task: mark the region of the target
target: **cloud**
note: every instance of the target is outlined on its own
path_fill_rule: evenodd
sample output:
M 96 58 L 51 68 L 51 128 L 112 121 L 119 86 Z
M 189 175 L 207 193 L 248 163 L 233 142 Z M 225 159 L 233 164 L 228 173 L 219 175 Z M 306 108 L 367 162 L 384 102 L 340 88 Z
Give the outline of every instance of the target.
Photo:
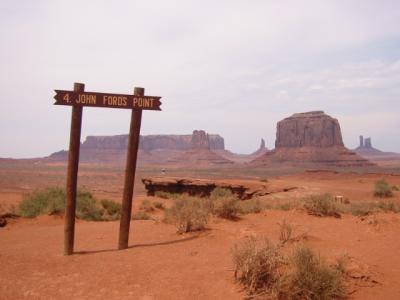
M 0 132 L 4 138 L 0 147 L 0 156 L 31 156 L 44 155 L 68 145 L 69 109 L 52 106 L 53 88 L 69 89 L 75 81 L 85 82 L 89 91 L 128 93 L 136 86 L 145 86 L 147 94 L 163 96 L 163 113 L 145 113 L 143 133 L 174 132 L 190 132 L 195 128 L 202 128 L 225 135 L 229 146 L 235 151 L 250 152 L 258 145 L 260 137 L 266 137 L 270 147 L 275 136 L 275 122 L 295 112 L 322 109 L 335 116 L 373 112 L 388 113 L 398 112 L 400 60 L 398 49 L 400 42 L 400 3 L 396 1 L 329 1 L 310 0 L 305 3 L 298 1 L 242 1 L 236 0 L 206 1 L 76 1 L 16 1 L 6 0 L 0 2 L 0 79 L 2 86 L 0 93 Z M 86 110 L 84 114 L 84 134 L 122 133 L 127 131 L 130 114 L 116 111 L 104 112 Z M 28 147 L 23 146 L 30 136 L 37 136 L 37 142 Z M 385 147 L 391 147 L 390 141 L 384 140 Z M 394 133 L 391 128 L 386 128 L 387 132 Z

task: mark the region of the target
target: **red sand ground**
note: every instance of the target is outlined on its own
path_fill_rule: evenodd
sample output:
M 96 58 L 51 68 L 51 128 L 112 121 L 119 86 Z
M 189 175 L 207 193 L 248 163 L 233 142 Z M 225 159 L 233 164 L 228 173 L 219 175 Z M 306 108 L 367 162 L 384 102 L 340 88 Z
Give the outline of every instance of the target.
M 304 242 L 331 261 L 345 254 L 351 258 L 354 278 L 348 280 L 351 299 L 400 299 L 400 238 L 400 214 L 383 213 L 361 218 L 345 214 L 341 219 L 310 216 L 301 211 L 280 211 L 268 210 L 262 213 L 247 215 L 237 222 L 213 218 L 205 232 L 178 235 L 174 226 L 154 221 L 131 221 L 130 248 L 122 251 L 116 251 L 119 222 L 93 222 L 77 221 L 76 228 L 75 255 L 66 257 L 62 255 L 63 247 L 63 221 L 62 217 L 42 216 L 37 218 L 12 220 L 6 227 L 0 229 L 0 299 L 223 299 L 243 299 L 245 294 L 234 281 L 234 269 L 231 252 L 232 246 L 243 238 L 253 235 L 265 235 L 275 242 L 279 239 L 279 222 L 285 219 L 295 227 L 294 235 L 300 237 L 291 247 Z M 300 188 L 291 192 L 269 195 L 265 199 L 291 199 L 314 193 L 329 192 L 343 195 L 353 201 L 372 201 L 373 183 L 383 175 L 346 175 L 327 172 L 301 174 L 271 179 L 267 184 L 275 185 L 284 184 L 295 185 Z M 19 200 L 18 193 L 6 192 L 0 194 L 0 203 L 12 203 Z M 400 176 L 384 176 L 392 184 L 400 185 Z M 135 210 L 145 196 L 141 195 L 135 202 Z M 394 200 L 399 201 L 400 192 L 395 192 Z

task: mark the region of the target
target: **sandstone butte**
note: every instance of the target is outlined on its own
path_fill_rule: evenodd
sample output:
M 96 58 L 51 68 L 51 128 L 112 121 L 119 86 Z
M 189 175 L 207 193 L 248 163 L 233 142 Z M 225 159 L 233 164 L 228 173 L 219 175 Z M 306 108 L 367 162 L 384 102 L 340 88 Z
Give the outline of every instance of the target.
M 312 112 L 297 113 L 278 122 L 277 125 L 275 149 L 266 153 L 252 162 L 253 165 L 267 165 L 273 163 L 286 163 L 303 165 L 307 164 L 342 167 L 359 167 L 372 166 L 372 163 L 346 148 L 343 143 L 341 131 L 338 120 L 326 114 L 322 111 L 310 111 Z

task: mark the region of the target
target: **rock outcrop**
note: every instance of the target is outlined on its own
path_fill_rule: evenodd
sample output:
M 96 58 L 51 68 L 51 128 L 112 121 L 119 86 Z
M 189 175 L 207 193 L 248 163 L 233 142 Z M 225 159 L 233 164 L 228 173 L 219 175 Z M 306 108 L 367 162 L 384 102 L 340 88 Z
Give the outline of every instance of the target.
M 194 130 L 192 135 L 191 142 L 191 149 L 205 149 L 210 150 L 210 143 L 208 134 L 205 131 L 201 130 Z
M 360 140 L 359 146 L 355 149 L 353 150 L 358 154 L 359 154 L 363 156 L 384 155 L 386 154 L 386 153 L 386 152 L 381 151 L 373 147 L 372 146 L 371 138 L 369 137 L 364 139 L 364 138 L 361 134 L 359 137 L 359 142 Z M 388 153 L 387 154 L 395 154 L 393 153 Z
M 191 149 L 177 155 L 168 160 L 169 162 L 182 165 L 195 164 L 198 166 L 205 165 L 217 165 L 232 164 L 233 162 L 223 157 L 214 151 L 211 150 L 211 145 L 210 141 L 209 136 L 205 131 L 201 130 L 194 130 L 192 135 L 191 142 Z
M 220 180 L 195 179 L 167 177 L 151 177 L 147 178 L 143 178 L 142 181 L 147 191 L 147 196 L 153 196 L 157 195 L 157 192 L 161 192 L 175 194 L 187 194 L 191 196 L 208 197 L 216 187 L 230 190 L 235 195 L 242 200 L 250 199 L 254 197 L 295 190 L 297 187 L 285 184 L 264 184 L 255 181 L 235 180 L 230 180 L 229 182 Z
M 275 162 L 282 163 L 287 162 L 293 164 L 314 164 L 336 166 L 369 166 L 373 165 L 372 163 L 344 147 L 339 122 L 322 111 L 313 111 L 304 113 L 297 113 L 279 122 L 277 126 L 275 149 L 267 153 L 254 161 L 255 164 L 266 164 Z

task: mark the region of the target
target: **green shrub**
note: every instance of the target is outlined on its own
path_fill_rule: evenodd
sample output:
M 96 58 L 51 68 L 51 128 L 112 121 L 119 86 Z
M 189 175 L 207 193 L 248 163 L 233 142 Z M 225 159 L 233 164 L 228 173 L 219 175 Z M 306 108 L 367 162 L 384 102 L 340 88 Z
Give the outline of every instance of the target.
M 285 276 L 280 288 L 280 294 L 282 298 L 297 299 L 335 299 L 345 297 L 345 290 L 343 280 L 343 274 L 337 268 L 331 267 L 324 262 L 319 256 L 315 255 L 313 251 L 305 246 L 301 246 L 296 249 L 289 260 L 289 273 Z
M 36 191 L 24 197 L 24 198 L 19 205 L 18 214 L 24 217 L 35 217 L 41 214 L 61 214 L 65 212 L 66 194 L 64 190 L 60 188 L 46 188 L 48 189 Z M 118 219 L 120 216 L 121 205 L 110 200 L 102 200 L 100 205 L 90 192 L 78 190 L 76 202 L 76 217 L 85 220 L 94 221 Z
M 329 216 L 340 217 L 340 212 L 338 207 L 334 201 L 332 195 L 326 193 L 326 194 L 319 195 L 315 195 L 311 196 L 306 199 L 305 200 L 304 207 L 309 214 L 317 216 Z
M 103 216 L 103 218 L 107 218 L 107 220 L 116 220 L 120 219 L 121 214 L 122 206 L 121 204 L 111 200 L 105 199 L 104 199 L 100 201 L 102 207 L 105 211 L 105 214 L 108 216 Z
M 268 182 L 268 179 L 266 178 L 261 178 L 260 181 L 262 182 L 266 182 L 264 183 Z
M 384 197 L 392 197 L 393 195 L 392 189 L 390 185 L 383 179 L 382 179 L 375 182 L 374 195 L 374 196 L 383 198 Z
M 19 206 L 18 213 L 23 217 L 35 217 L 41 214 L 48 214 L 63 213 L 65 209 L 65 191 L 60 188 L 47 188 L 49 189 L 36 191 L 24 197 Z
M 78 191 L 77 195 L 76 212 L 76 217 L 83 220 L 92 221 L 99 221 L 103 219 L 102 216 L 102 212 L 100 208 L 97 204 L 96 200 L 90 192 L 84 191 Z
M 250 295 L 266 293 L 274 290 L 279 279 L 278 268 L 282 261 L 282 258 L 276 246 L 267 239 L 259 239 L 252 237 L 233 246 L 233 260 L 235 268 L 235 279 L 242 284 Z
M 131 219 L 134 220 L 150 220 L 151 218 L 151 216 L 145 212 L 143 211 L 140 211 L 136 212 L 136 213 L 132 215 Z
M 177 229 L 178 233 L 183 233 L 192 231 L 203 230 L 208 222 L 210 211 L 206 204 L 206 202 L 201 199 L 193 197 L 187 197 L 185 198 L 177 199 L 174 204 L 171 208 L 166 210 L 164 221 L 168 223 L 174 223 L 177 225 Z

